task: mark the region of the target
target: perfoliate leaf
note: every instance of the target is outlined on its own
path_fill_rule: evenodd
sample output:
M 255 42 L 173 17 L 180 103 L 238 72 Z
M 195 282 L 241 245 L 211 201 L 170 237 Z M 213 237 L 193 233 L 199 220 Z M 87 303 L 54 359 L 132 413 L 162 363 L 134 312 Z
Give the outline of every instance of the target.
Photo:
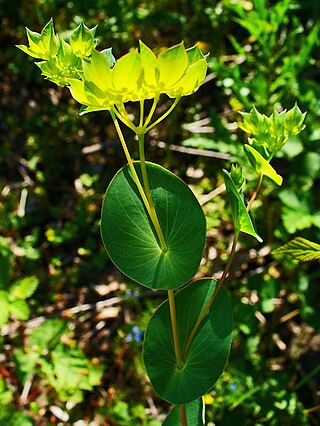
M 300 261 L 312 261 L 320 258 L 320 245 L 311 241 L 301 237 L 297 237 L 292 240 L 286 244 L 278 248 L 271 253 L 274 254 L 288 254 Z
M 147 172 L 151 193 L 164 239 L 167 246 L 167 251 L 163 252 L 159 244 L 155 231 L 135 183 L 128 165 L 122 168 L 115 176 L 109 185 L 103 203 L 101 221 L 101 235 L 107 251 L 111 259 L 122 272 L 139 283 L 153 289 L 176 289 L 190 280 L 194 275 L 199 266 L 203 253 L 206 226 L 204 214 L 196 198 L 187 185 L 176 176 L 158 165 L 151 163 L 146 163 Z M 140 162 L 135 162 L 134 166 L 139 177 L 142 181 L 142 174 Z
M 190 402 L 185 405 L 187 421 L 188 421 L 188 425 L 193 426 L 204 426 L 204 415 L 205 407 L 202 398 Z M 182 426 L 180 411 L 180 406 L 174 406 L 168 415 L 165 420 L 162 426 Z
M 266 159 L 263 158 L 262 155 L 251 146 L 247 144 L 244 147 L 245 151 L 250 162 L 253 167 L 257 172 L 258 174 L 262 174 L 269 177 L 271 179 L 280 186 L 281 186 L 283 178 L 278 174 L 276 172 Z
M 262 242 L 262 240 L 256 232 L 250 216 L 246 209 L 246 208 L 243 196 L 239 192 L 235 183 L 232 178 L 231 174 L 224 170 L 223 171 L 224 175 L 224 179 L 226 187 L 228 198 L 231 205 L 231 209 L 234 227 L 236 233 L 243 232 L 253 236 L 260 242 Z
M 183 365 L 179 366 L 176 359 L 172 334 L 172 327 L 168 300 L 162 303 L 153 314 L 146 329 L 143 350 L 144 363 L 151 383 L 155 390 L 161 398 L 173 404 L 182 405 L 198 399 L 212 388 L 223 372 L 228 359 L 232 338 L 232 315 L 230 303 L 225 289 L 221 288 L 203 321 L 196 333 L 185 355 Z M 214 293 L 216 286 L 216 280 L 203 278 L 195 281 L 176 292 L 174 296 L 177 316 L 177 330 L 182 351 L 184 351 L 191 332 L 199 316 Z

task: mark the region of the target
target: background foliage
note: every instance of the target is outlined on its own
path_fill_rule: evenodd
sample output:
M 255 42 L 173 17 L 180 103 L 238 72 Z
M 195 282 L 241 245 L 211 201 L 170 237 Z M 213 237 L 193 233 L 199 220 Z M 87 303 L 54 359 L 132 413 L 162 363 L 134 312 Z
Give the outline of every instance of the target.
M 319 309 L 319 261 L 301 263 L 285 255 L 273 255 L 270 251 L 298 236 L 320 242 L 320 134 L 319 3 L 312 1 L 292 1 L 238 0 L 179 2 L 173 0 L 141 2 L 136 0 L 63 2 L 59 0 L 1 1 L 0 199 L 0 322 L 2 329 L 0 344 L 0 424 L 159 425 L 169 407 L 161 405 L 146 380 L 140 357 L 142 337 L 147 318 L 159 301 L 152 291 L 139 288 L 124 278 L 106 257 L 99 233 L 100 210 L 104 192 L 111 178 L 125 162 L 108 114 L 101 112 L 78 117 L 78 106 L 67 91 L 44 81 L 30 59 L 14 47 L 25 42 L 24 26 L 38 32 L 52 16 L 58 32 L 65 31 L 65 35 L 83 19 L 90 28 L 96 25 L 101 48 L 112 47 L 116 58 L 137 46 L 139 38 L 155 49 L 185 41 L 188 48 L 198 41 L 203 51 L 210 52 L 208 77 L 196 95 L 182 99 L 180 107 L 148 137 L 148 160 L 155 160 L 185 180 L 203 203 L 207 218 L 207 247 L 198 276 L 220 275 L 232 232 L 231 214 L 224 192 L 205 203 L 208 194 L 223 183 L 222 168 L 230 169 L 232 161 L 240 158 L 248 179 L 248 188 L 254 188 L 256 178 L 243 156 L 243 134 L 233 123 L 240 120 L 239 110 L 249 111 L 253 103 L 262 112 L 269 115 L 273 109 L 290 108 L 297 102 L 302 111 L 308 111 L 305 131 L 288 142 L 275 167 L 285 179 L 280 189 L 266 178 L 254 215 L 264 243 L 260 245 L 249 237 L 242 237 L 227 287 L 231 289 L 234 314 L 234 342 L 228 369 L 211 393 L 206 395 L 207 423 L 225 426 L 233 423 L 249 425 L 315 425 L 319 423 L 319 381 L 320 322 Z M 132 152 L 138 147 L 129 132 L 127 136 Z

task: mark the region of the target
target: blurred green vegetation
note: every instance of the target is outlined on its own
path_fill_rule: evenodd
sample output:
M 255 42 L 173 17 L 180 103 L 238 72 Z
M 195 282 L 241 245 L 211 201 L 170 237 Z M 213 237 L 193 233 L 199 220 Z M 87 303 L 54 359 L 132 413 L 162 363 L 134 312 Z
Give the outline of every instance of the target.
M 179 108 L 147 138 L 149 160 L 158 162 L 184 179 L 201 199 L 223 183 L 222 168 L 230 169 L 232 161 L 240 161 L 246 173 L 248 191 L 253 190 L 257 179 L 243 154 L 244 136 L 233 123 L 240 120 L 239 110 L 249 111 L 253 104 L 262 112 L 269 115 L 273 109 L 290 109 L 296 101 L 302 111 L 307 111 L 306 130 L 290 140 L 273 165 L 284 178 L 282 187 L 278 188 L 266 178 L 253 213 L 263 245 L 243 235 L 228 284 L 234 311 L 234 345 L 226 372 L 212 392 L 205 397 L 208 425 L 319 425 L 319 383 L 320 272 L 319 261 L 301 263 L 285 255 L 272 255 L 271 251 L 298 235 L 320 243 L 320 45 L 319 41 L 320 3 L 310 0 L 236 0 L 179 2 L 174 0 L 141 2 L 136 0 L 102 1 L 21 0 L 11 2 L 0 0 L 1 19 L 0 97 L 0 321 L 2 325 L 0 344 L 0 425 L 34 425 L 76 424 L 77 420 L 96 425 L 159 425 L 168 407 L 160 402 L 147 383 L 140 356 L 143 332 L 149 315 L 159 302 L 159 296 L 140 288 L 117 272 L 105 254 L 99 232 L 100 210 L 104 191 L 113 176 L 125 160 L 108 114 L 101 112 L 78 117 L 79 107 L 67 91 L 42 80 L 40 72 L 15 45 L 25 43 L 25 26 L 37 32 L 53 17 L 57 31 L 65 36 L 83 19 L 90 28 L 98 23 L 99 49 L 111 47 L 116 58 L 137 46 L 139 38 L 155 49 L 184 41 L 188 48 L 198 41 L 202 49 L 210 54 L 207 80 L 197 93 L 181 100 Z M 204 204 L 208 225 L 208 240 L 200 276 L 219 275 L 225 261 L 232 231 L 231 216 L 225 192 Z M 77 376 L 84 374 L 76 387 L 66 386 L 61 371 Z M 126 135 L 132 153 L 138 149 L 130 131 Z

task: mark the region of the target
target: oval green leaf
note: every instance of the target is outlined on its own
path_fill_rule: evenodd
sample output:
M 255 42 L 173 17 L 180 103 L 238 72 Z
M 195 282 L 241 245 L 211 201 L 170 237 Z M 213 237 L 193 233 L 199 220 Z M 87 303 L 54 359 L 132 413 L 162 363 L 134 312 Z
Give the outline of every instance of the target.
M 122 168 L 115 176 L 107 189 L 102 208 L 101 229 L 102 238 L 106 249 L 111 259 L 120 270 L 126 275 L 144 286 L 155 289 L 175 289 L 189 281 L 197 271 L 202 257 L 206 235 L 206 224 L 203 212 L 195 196 L 186 184 L 176 176 L 158 165 L 151 163 L 147 163 L 147 172 L 153 200 L 158 217 L 168 249 L 165 253 L 160 248 L 151 222 L 133 179 L 128 165 Z M 135 161 L 134 166 L 142 183 L 140 163 Z
M 178 368 L 176 362 L 168 300 L 164 301 L 155 312 L 148 325 L 145 336 L 143 352 L 145 366 L 152 385 L 161 398 L 172 404 L 182 405 L 199 398 L 212 388 L 222 373 L 228 360 L 232 338 L 232 315 L 227 293 L 224 288 L 221 288 L 195 336 L 190 346 L 182 368 Z M 188 338 L 201 312 L 214 292 L 216 285 L 216 281 L 212 279 L 199 279 L 180 290 L 175 295 L 179 339 L 182 350 L 185 346 Z
M 204 413 L 205 407 L 202 398 L 190 402 L 185 405 L 186 415 L 188 426 L 204 426 Z M 175 406 L 168 415 L 164 421 L 163 426 L 182 426 L 180 411 L 180 406 Z

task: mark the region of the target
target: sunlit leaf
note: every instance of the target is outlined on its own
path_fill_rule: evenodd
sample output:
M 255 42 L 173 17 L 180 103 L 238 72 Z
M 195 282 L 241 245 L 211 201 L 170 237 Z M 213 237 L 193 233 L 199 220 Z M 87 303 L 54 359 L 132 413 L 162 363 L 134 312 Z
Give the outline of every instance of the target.
M 251 146 L 247 144 L 244 147 L 246 153 L 251 164 L 258 174 L 262 174 L 268 177 L 273 180 L 273 181 L 279 185 L 281 185 L 283 180 L 281 176 L 277 173 L 267 160 L 262 157 L 262 155 Z
M 171 97 L 183 96 L 188 95 L 192 93 L 199 88 L 204 79 L 206 75 L 207 67 L 207 63 L 205 59 L 201 59 L 190 66 L 185 73 L 181 79 L 170 89 L 166 93 Z
M 10 303 L 9 308 L 10 313 L 16 318 L 23 321 L 27 320 L 29 318 L 30 312 L 29 307 L 26 301 L 22 299 L 18 299 Z
M 249 214 L 246 209 L 244 200 L 243 195 L 239 193 L 237 186 L 233 180 L 231 174 L 224 170 L 223 171 L 224 175 L 224 179 L 226 187 L 228 198 L 231 205 L 231 209 L 233 221 L 236 233 L 243 232 L 253 236 L 260 242 L 262 242 L 262 240 L 256 232 L 253 223 Z
M 8 298 L 7 293 L 6 291 L 0 291 L 0 326 L 1 326 L 7 322 L 9 318 L 9 302 Z
M 90 30 L 82 21 L 77 28 L 72 32 L 70 39 L 70 44 L 75 55 L 81 58 L 85 58 L 90 56 L 95 47 L 95 42 L 94 37 L 97 26 Z
M 145 286 L 156 289 L 175 289 L 189 281 L 197 271 L 202 257 L 205 242 L 206 226 L 204 214 L 195 196 L 186 184 L 176 176 L 158 165 L 151 163 L 147 163 L 147 172 L 151 189 L 151 193 L 162 231 L 168 249 L 165 253 L 160 248 L 154 228 L 137 188 L 128 165 L 122 168 L 115 176 L 107 189 L 102 208 L 101 228 L 102 238 L 107 251 L 111 259 L 123 273 Z M 134 166 L 142 182 L 140 163 L 135 161 Z
M 34 276 L 29 276 L 31 277 L 26 277 L 19 280 L 14 283 L 10 289 L 10 296 L 15 298 L 24 299 L 28 298 L 29 297 L 34 293 L 38 286 L 39 282 L 39 280 Z
M 158 85 L 159 74 L 158 63 L 157 59 L 155 55 L 149 47 L 147 46 L 140 40 L 139 42 L 140 54 L 140 59 L 144 75 L 143 74 L 144 84 L 152 89 L 156 89 Z
M 320 245 L 311 241 L 301 237 L 297 237 L 292 240 L 286 244 L 278 248 L 271 253 L 274 254 L 288 254 L 297 259 L 301 261 L 312 261 L 320 258 Z
M 112 70 L 112 76 L 113 88 L 117 91 L 123 93 L 124 96 L 128 96 L 131 99 L 136 95 L 138 90 L 141 86 L 142 82 L 142 69 L 139 55 L 137 50 L 135 50 L 121 57 L 117 62 L 115 66 Z
M 159 80 L 159 84 L 161 88 L 169 88 L 179 81 L 185 72 L 188 65 L 188 56 L 184 47 L 183 43 L 181 43 L 168 49 L 161 53 L 158 57 L 158 63 L 160 74 Z
M 182 405 L 199 398 L 211 389 L 223 372 L 229 356 L 232 337 L 232 315 L 228 295 L 223 287 L 217 295 L 213 303 L 194 337 L 187 353 L 182 368 L 178 366 L 176 361 L 168 299 L 162 303 L 151 318 L 146 331 L 143 350 L 144 361 L 147 372 L 152 385 L 161 398 L 172 404 Z M 184 350 L 187 340 L 200 314 L 215 291 L 216 281 L 212 279 L 198 279 L 175 293 L 175 300 L 179 339 L 181 350 Z
M 204 415 L 205 407 L 202 398 L 190 402 L 185 405 L 186 415 L 188 426 L 204 426 Z M 180 406 L 174 406 L 168 415 L 165 420 L 162 426 L 182 426 L 180 411 Z

